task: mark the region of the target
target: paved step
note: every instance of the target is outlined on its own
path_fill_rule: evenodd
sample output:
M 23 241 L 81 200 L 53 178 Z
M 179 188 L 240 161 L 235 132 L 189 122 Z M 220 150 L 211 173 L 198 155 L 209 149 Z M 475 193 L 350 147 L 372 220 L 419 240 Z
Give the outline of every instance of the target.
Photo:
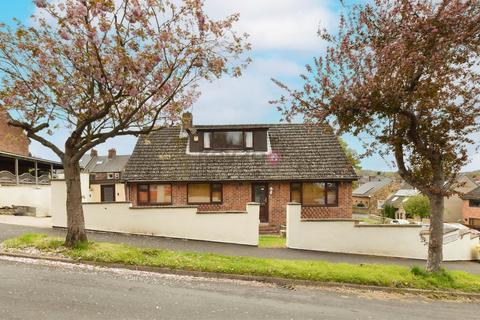
M 278 234 L 279 232 L 279 230 L 277 226 L 270 225 L 266 224 L 261 224 L 259 228 L 259 233 L 262 234 Z

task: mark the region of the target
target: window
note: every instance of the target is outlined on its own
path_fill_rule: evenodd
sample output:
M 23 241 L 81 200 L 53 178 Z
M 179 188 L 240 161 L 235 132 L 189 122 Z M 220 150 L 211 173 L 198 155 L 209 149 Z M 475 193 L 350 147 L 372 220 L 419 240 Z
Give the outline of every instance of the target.
M 101 188 L 101 201 L 104 202 L 115 202 L 115 185 L 102 185 Z
M 247 132 L 244 132 L 245 146 L 246 149 L 252 149 L 253 147 L 253 132 L 249 131 L 245 131 Z
M 195 183 L 191 184 L 188 184 L 188 204 L 205 203 L 222 203 L 223 199 L 223 188 L 222 184 L 214 183 L 213 184 L 207 183 Z
M 206 150 L 214 149 L 221 150 L 235 150 L 254 149 L 254 136 L 253 131 L 213 131 L 211 132 L 203 132 L 203 149 Z
M 291 195 L 291 201 L 301 203 L 307 206 L 338 206 L 338 183 L 334 182 L 314 182 L 312 183 L 291 183 L 290 191 Z
M 326 191 L 324 183 L 304 183 L 303 186 L 302 190 L 303 194 L 303 204 L 310 205 L 324 205 L 326 204 L 325 199 L 325 191 Z
M 172 188 L 171 184 L 139 184 L 137 192 L 137 200 L 138 204 L 143 205 L 163 205 L 172 203 Z
M 210 149 L 211 147 L 211 134 L 212 136 L 211 132 L 204 132 L 204 149 Z
M 150 185 L 149 188 L 149 202 L 151 203 L 162 204 L 170 204 L 172 201 L 172 194 L 171 185 L 169 184 L 163 184 L 159 185 L 155 184 L 156 185 Z
M 223 194 L 222 185 L 220 184 L 212 184 L 211 187 L 212 188 L 211 199 L 212 203 L 221 203 L 223 200 Z
M 302 184 L 300 183 L 292 183 L 291 186 L 291 202 L 303 203 L 302 202 L 302 196 L 301 192 Z
M 149 202 L 149 186 L 147 185 L 141 184 L 143 185 L 138 185 L 138 195 L 137 200 L 139 204 L 148 204 Z
M 469 200 L 469 206 L 472 207 L 480 207 L 480 200 Z
M 243 149 L 243 131 L 219 131 L 217 132 L 213 132 L 213 147 L 216 149 Z
M 114 173 L 107 173 L 107 179 L 109 180 L 114 179 Z
M 480 219 L 476 218 L 469 218 L 469 224 L 468 222 L 469 226 L 470 226 L 474 228 L 480 228 Z

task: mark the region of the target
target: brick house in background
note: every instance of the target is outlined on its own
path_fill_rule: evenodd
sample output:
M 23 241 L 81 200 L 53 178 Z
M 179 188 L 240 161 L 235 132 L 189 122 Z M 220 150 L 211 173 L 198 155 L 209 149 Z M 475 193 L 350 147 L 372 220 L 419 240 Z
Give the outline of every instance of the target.
M 394 193 L 400 188 L 400 184 L 396 183 L 392 179 L 383 177 L 382 179 L 376 179 L 362 184 L 354 190 L 352 194 L 353 208 L 353 213 L 365 213 L 379 215 L 382 207 L 387 198 L 393 193 Z
M 462 196 L 463 201 L 463 205 L 462 214 L 463 223 L 473 228 L 480 229 L 480 186 L 475 189 L 467 193 Z
M 22 129 L 10 126 L 8 124 L 10 117 L 8 113 L 4 108 L 0 107 L 0 151 L 28 157 L 29 155 L 29 147 L 30 141 Z
M 89 173 L 89 193 L 86 202 L 126 202 L 126 189 L 123 177 L 125 167 L 131 155 L 117 155 L 116 149 L 110 149 L 107 156 L 99 156 L 97 150 L 92 149 L 90 154 L 87 154 L 82 157 L 80 161 L 80 165 L 85 173 Z
M 196 206 L 199 212 L 244 211 L 247 203 L 252 201 L 260 203 L 260 213 L 261 231 L 274 231 L 286 223 L 286 204 L 292 201 L 302 203 L 302 219 L 352 218 L 352 182 L 357 178 L 336 137 L 328 126 L 311 126 L 299 124 L 245 125 L 205 125 L 192 127 L 190 121 L 184 121 L 183 127 L 167 127 L 140 137 L 125 170 L 125 179 L 129 190 L 128 197 L 134 206 Z

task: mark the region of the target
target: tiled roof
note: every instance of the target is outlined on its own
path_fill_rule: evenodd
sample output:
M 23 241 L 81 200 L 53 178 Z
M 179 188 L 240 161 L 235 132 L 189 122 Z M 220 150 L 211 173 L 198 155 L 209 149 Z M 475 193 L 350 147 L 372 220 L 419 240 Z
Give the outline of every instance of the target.
M 97 156 L 91 157 L 85 168 L 85 171 L 93 173 L 117 172 L 122 172 L 124 169 L 131 155 L 117 155 L 110 159 L 106 156 Z M 86 161 L 80 161 L 84 163 Z
M 386 186 L 392 183 L 392 179 L 388 178 L 384 178 L 384 179 L 377 181 L 372 181 L 365 183 L 361 185 L 353 191 L 353 196 L 361 196 L 365 197 L 373 195 L 376 192 L 382 189 Z
M 336 137 L 327 126 L 317 127 L 295 124 L 257 125 L 268 129 L 271 150 L 278 156 L 275 160 L 266 152 L 250 152 L 246 151 L 226 153 L 187 153 L 188 138 L 179 138 L 180 128 L 176 127 L 163 128 L 146 136 L 141 136 L 127 165 L 124 177 L 128 181 L 211 181 L 246 180 L 250 181 L 269 180 L 279 180 L 356 179 L 356 174 L 346 158 Z M 211 129 L 220 128 L 224 129 L 230 126 L 203 126 Z
M 477 187 L 477 188 L 465 194 L 464 194 L 462 198 L 466 200 L 480 200 L 480 187 Z

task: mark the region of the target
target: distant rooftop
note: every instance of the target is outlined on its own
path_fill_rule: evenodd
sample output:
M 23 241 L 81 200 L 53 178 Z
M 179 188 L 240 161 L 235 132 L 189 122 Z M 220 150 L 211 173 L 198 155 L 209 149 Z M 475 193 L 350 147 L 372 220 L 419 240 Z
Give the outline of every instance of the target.
M 361 185 L 352 192 L 353 196 L 368 197 L 372 195 L 379 190 L 380 190 L 391 183 L 392 183 L 392 179 L 388 178 L 384 178 L 384 179 L 377 181 L 372 181 L 365 183 Z

